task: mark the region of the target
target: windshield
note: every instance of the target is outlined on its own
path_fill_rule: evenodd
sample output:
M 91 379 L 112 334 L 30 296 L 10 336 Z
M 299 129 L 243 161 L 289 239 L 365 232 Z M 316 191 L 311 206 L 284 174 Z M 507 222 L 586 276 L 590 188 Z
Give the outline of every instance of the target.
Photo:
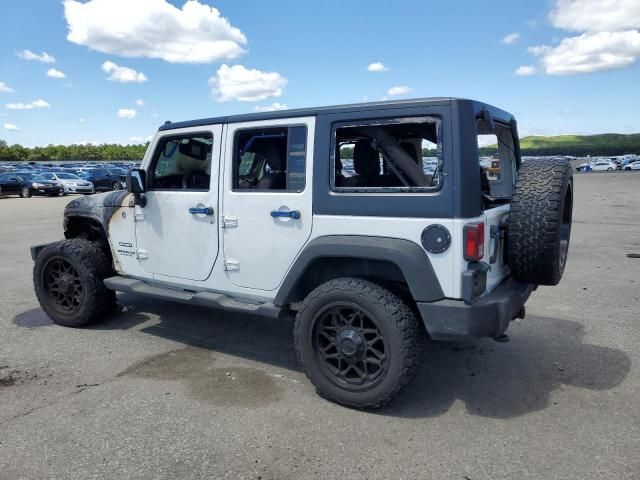
M 65 173 L 59 173 L 57 174 L 56 174 L 59 179 L 78 180 L 82 179 L 78 176 L 73 174 Z

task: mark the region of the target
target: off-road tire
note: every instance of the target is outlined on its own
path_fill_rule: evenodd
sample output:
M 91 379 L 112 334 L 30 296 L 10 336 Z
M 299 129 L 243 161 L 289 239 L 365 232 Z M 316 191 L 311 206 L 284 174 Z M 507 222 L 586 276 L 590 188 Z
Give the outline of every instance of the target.
M 413 312 L 402 299 L 387 289 L 373 282 L 357 278 L 338 278 L 322 284 L 312 291 L 304 300 L 296 316 L 294 328 L 294 342 L 298 360 L 302 365 L 306 374 L 321 396 L 346 406 L 357 408 L 378 408 L 390 402 L 413 377 L 419 364 L 426 334 Z M 342 304 L 358 306 L 369 313 L 375 320 L 388 343 L 388 361 L 384 375 L 369 389 L 355 392 L 340 384 L 337 378 L 327 374 L 321 365 L 322 360 L 314 347 L 313 337 L 315 323 L 327 305 Z
M 568 161 L 557 159 L 530 159 L 520 166 L 512 200 L 510 213 L 507 226 L 506 250 L 507 262 L 515 279 L 526 283 L 540 285 L 557 285 L 561 279 L 565 268 L 570 237 L 573 202 L 573 173 Z
M 109 258 L 98 243 L 83 239 L 68 239 L 51 244 L 43 248 L 36 258 L 33 273 L 33 278 L 36 294 L 41 307 L 56 324 L 68 327 L 80 327 L 96 322 L 113 311 L 115 304 L 115 293 L 105 287 L 103 280 L 113 274 L 112 268 Z M 77 272 L 78 281 L 82 283 L 82 299 L 77 307 L 73 307 L 70 312 L 62 311 L 57 304 L 48 281 L 45 277 L 46 271 L 51 262 L 67 261 Z

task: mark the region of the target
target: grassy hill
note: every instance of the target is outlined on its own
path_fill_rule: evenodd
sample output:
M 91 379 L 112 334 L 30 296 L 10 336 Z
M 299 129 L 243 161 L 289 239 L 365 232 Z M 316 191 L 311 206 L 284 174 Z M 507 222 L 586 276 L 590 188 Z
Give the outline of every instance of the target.
M 598 134 L 596 135 L 570 135 L 548 136 L 528 136 L 520 139 L 521 150 L 523 155 L 559 155 L 582 156 L 590 155 L 595 156 L 608 156 L 630 154 L 640 154 L 640 134 Z M 489 146 L 481 149 L 483 154 L 493 154 L 496 150 L 496 146 Z

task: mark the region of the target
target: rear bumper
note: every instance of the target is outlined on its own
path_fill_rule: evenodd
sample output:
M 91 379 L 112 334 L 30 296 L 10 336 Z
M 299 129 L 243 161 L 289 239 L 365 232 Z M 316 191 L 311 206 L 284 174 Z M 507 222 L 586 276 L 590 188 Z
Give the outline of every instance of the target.
M 429 303 L 419 302 L 417 305 L 427 331 L 433 340 L 442 340 L 457 341 L 487 337 L 498 338 L 505 332 L 509 324 L 519 313 L 534 289 L 534 285 L 520 283 L 510 277 L 491 292 L 477 299 L 470 304 L 466 304 L 463 300 L 456 300 L 446 299 Z

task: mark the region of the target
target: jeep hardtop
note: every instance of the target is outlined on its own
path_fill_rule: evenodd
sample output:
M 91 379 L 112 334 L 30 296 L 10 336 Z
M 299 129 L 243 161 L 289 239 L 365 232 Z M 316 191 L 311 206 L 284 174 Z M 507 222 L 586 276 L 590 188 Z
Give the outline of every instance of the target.
M 43 309 L 59 326 L 78 327 L 100 320 L 112 312 L 119 292 L 275 318 L 293 318 L 294 347 L 307 375 L 322 396 L 346 405 L 364 408 L 384 405 L 408 382 L 418 366 L 425 339 L 455 341 L 489 337 L 503 341 L 509 322 L 525 316 L 524 304 L 536 286 L 558 284 L 566 263 L 570 235 L 573 193 L 572 170 L 566 161 L 557 159 L 521 160 L 516 120 L 510 113 L 477 101 L 449 98 L 431 98 L 281 111 L 162 124 L 148 148 L 140 168 L 129 170 L 126 190 L 73 199 L 64 210 L 64 241 L 32 247 L 35 291 Z M 490 146 L 491 159 L 480 155 L 483 146 Z

